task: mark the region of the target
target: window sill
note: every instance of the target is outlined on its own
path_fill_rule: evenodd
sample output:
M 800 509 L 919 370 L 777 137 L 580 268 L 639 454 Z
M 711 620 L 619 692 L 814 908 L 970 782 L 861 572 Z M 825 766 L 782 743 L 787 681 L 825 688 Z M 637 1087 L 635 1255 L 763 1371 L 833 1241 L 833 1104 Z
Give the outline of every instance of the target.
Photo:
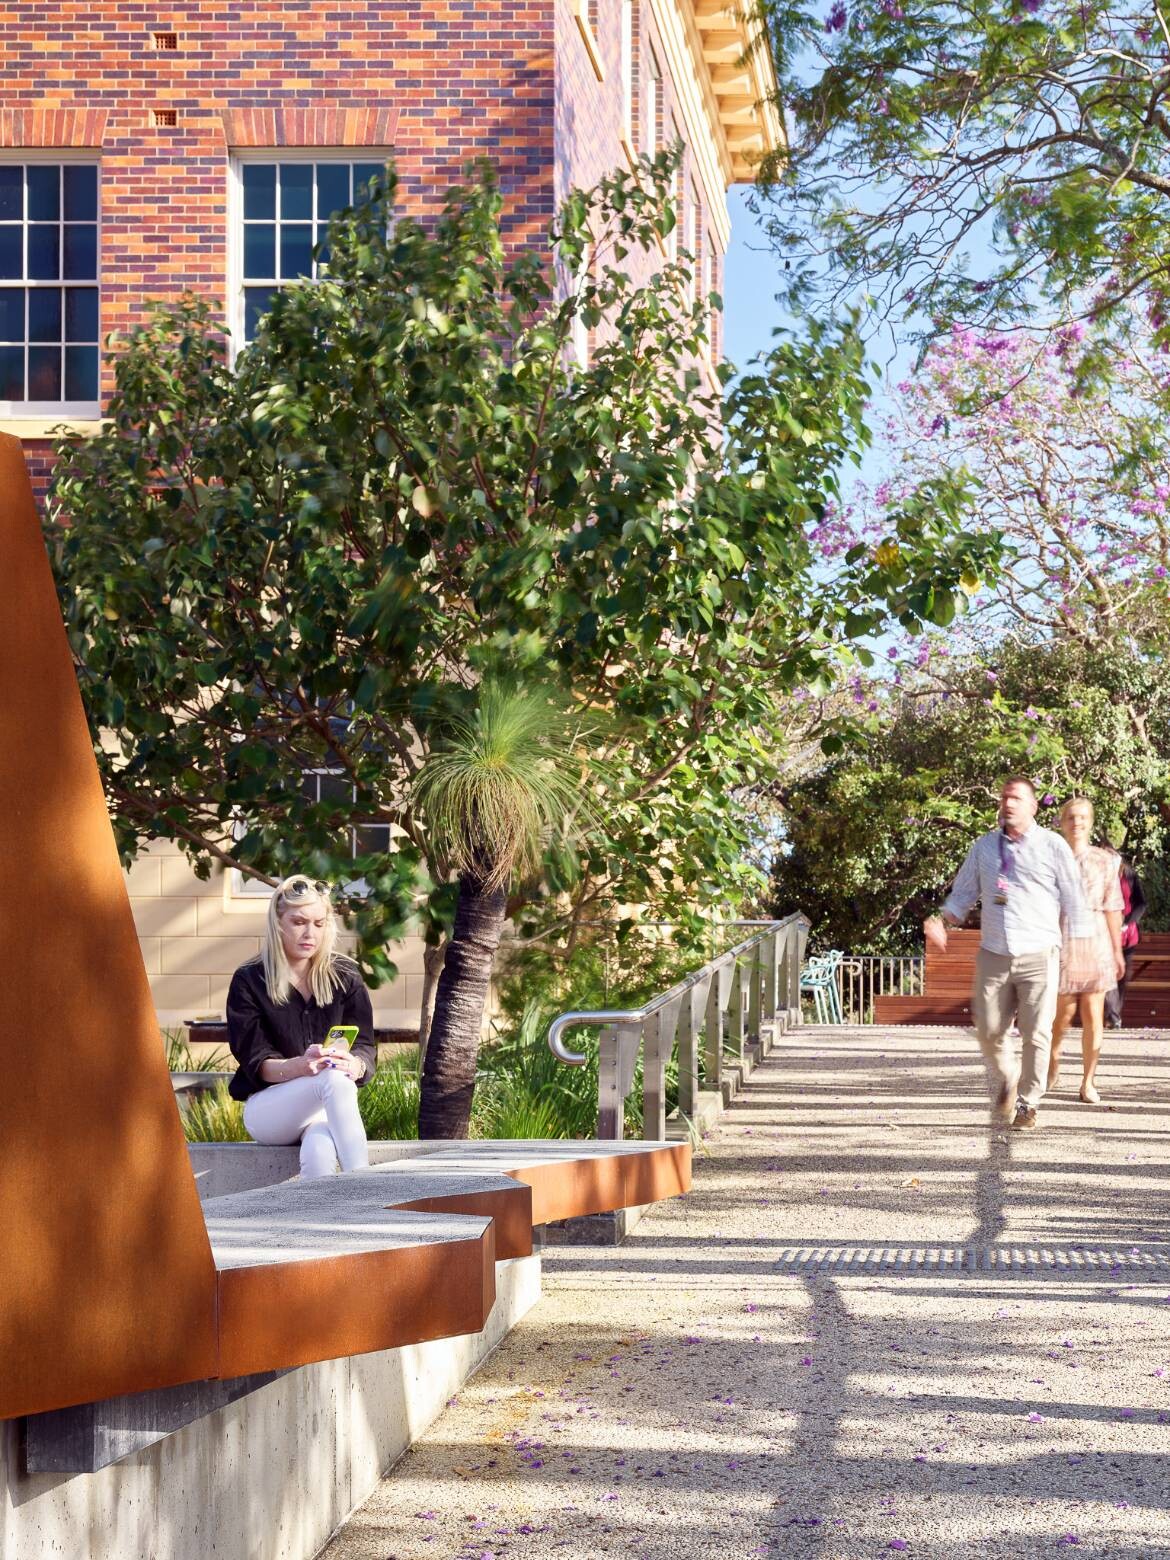
M 574 12 L 576 22 L 598 82 L 605 80 L 605 73 L 597 40 L 585 9 L 589 0 L 576 0 Z
M 83 437 L 94 437 L 104 429 L 106 423 L 99 417 L 87 418 L 64 414 L 53 417 L 35 416 L 0 416 L 0 433 L 12 435 L 24 440 L 36 440 L 55 439 L 61 432 Z

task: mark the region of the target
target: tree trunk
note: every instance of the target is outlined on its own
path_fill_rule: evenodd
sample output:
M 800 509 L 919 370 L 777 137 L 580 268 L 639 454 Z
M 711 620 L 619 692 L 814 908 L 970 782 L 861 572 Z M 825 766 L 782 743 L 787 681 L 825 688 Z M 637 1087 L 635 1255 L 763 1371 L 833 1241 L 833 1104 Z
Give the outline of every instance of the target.
M 454 926 L 447 945 L 445 963 L 439 979 L 421 1083 L 419 1117 L 419 1138 L 465 1138 L 468 1134 L 481 1029 L 495 957 L 506 918 L 507 898 L 504 889 L 485 894 L 478 879 L 466 873 L 460 877 Z
M 424 948 L 424 978 L 420 1009 L 418 1072 L 421 1077 L 425 1061 L 433 1017 L 438 980 L 446 957 L 447 943 L 445 939 L 437 945 L 426 944 Z

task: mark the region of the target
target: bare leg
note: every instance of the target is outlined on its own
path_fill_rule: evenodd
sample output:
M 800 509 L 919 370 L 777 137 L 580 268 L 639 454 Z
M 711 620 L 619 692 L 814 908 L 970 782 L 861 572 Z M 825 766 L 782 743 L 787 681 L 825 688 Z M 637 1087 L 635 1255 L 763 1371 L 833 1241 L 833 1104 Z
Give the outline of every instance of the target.
M 1102 1042 L 1104 1010 L 1104 993 L 1085 993 L 1080 998 L 1080 1009 L 1082 1029 L 1083 1064 L 1084 1075 L 1079 1096 L 1083 1102 L 1094 1104 L 1099 1102 L 1100 1097 L 1095 1085 L 1095 1074 L 1099 1060 Z
M 1055 1088 L 1059 1077 L 1061 1049 L 1065 1035 L 1077 1010 L 1078 998 L 1075 994 L 1060 994 L 1057 999 L 1056 1014 L 1053 1025 L 1047 1082 L 1047 1087 L 1049 1091 Z

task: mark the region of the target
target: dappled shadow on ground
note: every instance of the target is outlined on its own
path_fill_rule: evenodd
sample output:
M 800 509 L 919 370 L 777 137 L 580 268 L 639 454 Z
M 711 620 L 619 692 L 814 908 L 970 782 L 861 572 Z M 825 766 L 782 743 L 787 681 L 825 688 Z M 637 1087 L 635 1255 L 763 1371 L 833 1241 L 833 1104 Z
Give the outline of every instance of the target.
M 940 1129 L 927 1118 L 889 1129 L 890 1100 L 904 1123 L 916 1109 L 915 1042 L 899 1057 L 903 1091 L 880 1096 L 872 1086 L 899 1046 L 896 1034 L 855 1062 L 857 1097 L 830 1134 L 793 1122 L 801 1091 L 786 1052 L 758 1072 L 697 1162 L 691 1196 L 653 1211 L 622 1249 L 559 1248 L 547 1258 L 547 1296 L 328 1550 L 330 1560 L 451 1556 L 462 1560 L 620 1557 L 875 1556 L 899 1550 L 946 1560 L 1053 1553 L 1145 1557 L 1170 1552 L 1170 1497 L 1163 1471 L 1170 1448 L 1170 1274 L 890 1273 L 851 1275 L 785 1272 L 780 1255 L 798 1244 L 839 1252 L 859 1245 L 997 1247 L 1024 1245 L 1170 1248 L 1170 1113 L 1153 1100 L 1133 1134 L 1089 1123 L 1024 1137 L 989 1130 L 970 1056 L 946 1057 L 945 1106 L 954 1123 Z M 1165 1048 L 1134 1059 L 1170 1094 L 1170 1059 Z

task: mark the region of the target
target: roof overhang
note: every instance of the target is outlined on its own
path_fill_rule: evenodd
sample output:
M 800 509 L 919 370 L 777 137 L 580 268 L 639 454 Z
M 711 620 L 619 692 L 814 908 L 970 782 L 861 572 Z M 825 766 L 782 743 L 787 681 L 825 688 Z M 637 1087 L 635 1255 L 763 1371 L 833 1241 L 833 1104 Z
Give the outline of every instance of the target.
M 758 6 L 736 4 L 734 0 L 679 0 L 680 6 L 691 13 L 698 52 L 707 74 L 714 111 L 726 147 L 731 183 L 753 182 L 763 157 L 785 146 L 784 128 L 778 106 L 778 85 L 766 25 Z

